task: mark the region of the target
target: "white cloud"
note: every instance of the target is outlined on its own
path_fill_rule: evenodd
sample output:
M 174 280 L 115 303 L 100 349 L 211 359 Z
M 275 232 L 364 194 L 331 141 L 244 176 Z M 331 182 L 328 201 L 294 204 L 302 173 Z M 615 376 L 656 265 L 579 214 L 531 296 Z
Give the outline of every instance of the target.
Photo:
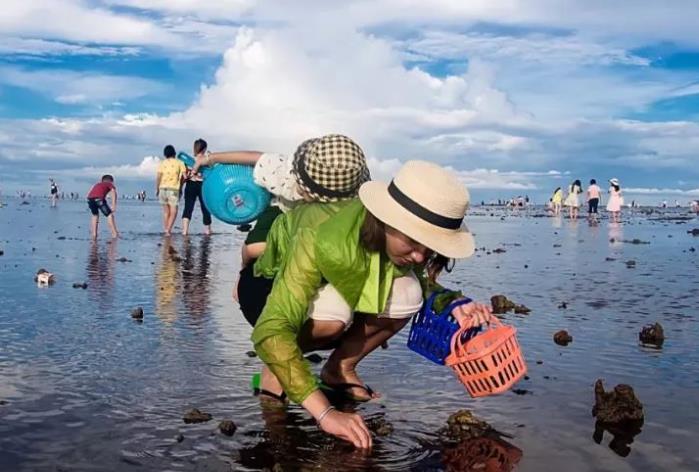
M 149 112 L 84 119 L 16 120 L 0 122 L 0 159 L 68 162 L 76 167 L 115 168 L 138 178 L 142 155 L 157 154 L 168 141 L 187 149 L 195 137 L 206 137 L 213 150 L 252 148 L 290 153 L 303 138 L 337 131 L 354 137 L 369 155 L 375 176 L 390 176 L 405 159 L 421 158 L 452 166 L 471 187 L 489 189 L 537 189 L 591 170 L 602 173 L 610 164 L 632 176 L 639 169 L 674 182 L 681 173 L 689 188 L 697 185 L 696 155 L 699 151 L 699 125 L 690 121 L 664 123 L 623 120 L 617 117 L 644 110 L 658 99 L 695 93 L 692 76 L 648 66 L 649 61 L 629 50 L 658 38 L 688 44 L 696 42 L 692 13 L 698 8 L 674 2 L 674 23 L 670 22 L 671 7 L 644 1 L 632 10 L 624 4 L 544 1 L 520 2 L 451 1 L 431 2 L 397 0 L 330 2 L 262 2 L 232 1 L 220 5 L 220 16 L 215 16 L 217 2 L 121 0 L 95 2 L 38 0 L 29 6 L 10 1 L 9 15 L 14 21 L 7 34 L 44 42 L 34 43 L 18 40 L 7 48 L 46 50 L 46 54 L 79 54 L 79 48 L 113 47 L 115 55 L 156 50 L 169 54 L 222 52 L 222 65 L 188 108 L 166 116 Z M 101 102 L 106 104 L 159 92 L 157 84 L 132 81 L 139 78 L 71 73 L 53 77 L 10 67 L 0 82 L 25 85 L 62 103 Z M 36 20 L 50 17 L 62 5 L 75 15 L 75 31 L 67 31 L 69 20 L 58 11 L 55 25 Z M 405 50 L 433 61 L 420 67 L 405 67 Z M 463 56 L 468 59 L 468 68 L 429 72 Z M 493 24 L 494 33 L 468 32 L 472 24 Z M 32 136 L 32 143 L 24 144 L 13 136 Z M 538 28 L 554 33 L 531 33 Z M 660 180 L 652 185 L 673 186 Z M 1 18 L 0 28 L 11 22 Z
M 118 14 L 106 9 L 97 8 L 79 0 L 34 0 L 30 1 L 12 0 L 4 0 L 2 7 L 2 15 L 0 15 L 0 30 L 5 36 L 13 35 L 21 37 L 40 37 L 44 39 L 58 39 L 71 41 L 129 45 L 139 44 L 144 45 L 162 44 L 168 41 L 178 42 L 177 38 L 157 26 L 151 21 L 123 14 Z
M 106 75 L 65 70 L 35 70 L 31 71 L 12 66 L 0 67 L 0 85 L 10 85 L 15 87 L 24 88 L 43 94 L 59 103 L 68 104 L 90 104 L 109 103 L 118 99 L 134 99 L 159 92 L 164 88 L 163 84 L 147 79 L 131 76 Z
M 130 46 L 125 47 L 107 46 L 91 46 L 78 44 L 74 44 L 60 41 L 50 41 L 42 39 L 30 38 L 6 37 L 0 37 L 0 54 L 13 55 L 40 56 L 65 55 L 72 56 L 84 55 L 91 56 L 135 56 L 141 53 L 141 48 Z
M 113 166 L 90 166 L 68 171 L 53 172 L 58 175 L 62 174 L 73 176 L 80 176 L 93 177 L 106 174 L 110 174 L 116 176 L 120 179 L 136 179 L 140 180 L 149 179 L 154 179 L 160 162 L 160 158 L 153 156 L 145 156 L 138 165 L 128 164 Z
M 236 18 L 250 11 L 257 2 L 254 0 L 105 0 L 106 4 L 110 5 L 123 6 L 167 14 L 188 15 L 216 20 Z
M 421 33 L 418 37 L 396 41 L 397 47 L 408 52 L 413 59 L 463 61 L 475 56 L 494 61 L 504 60 L 533 63 L 558 64 L 572 64 L 580 66 L 593 65 L 610 65 L 615 64 L 641 66 L 646 66 L 650 63 L 648 59 L 631 54 L 625 48 L 615 47 L 570 35 L 562 36 L 547 35 L 540 33 L 533 33 L 520 37 L 479 33 L 460 33 L 438 30 L 428 30 Z
M 694 197 L 699 196 L 699 188 L 686 190 L 674 188 L 646 188 L 642 187 L 638 188 L 632 188 L 624 188 L 623 192 L 627 194 L 642 195 L 655 195 L 666 196 L 670 195 L 685 196 Z

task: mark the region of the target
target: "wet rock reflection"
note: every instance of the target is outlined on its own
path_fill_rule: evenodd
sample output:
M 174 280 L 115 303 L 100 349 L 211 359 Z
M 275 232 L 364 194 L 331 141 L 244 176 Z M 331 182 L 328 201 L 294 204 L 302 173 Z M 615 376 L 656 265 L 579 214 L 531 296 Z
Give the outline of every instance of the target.
M 612 450 L 622 457 L 628 456 L 633 439 L 641 432 L 644 420 L 643 406 L 636 396 L 631 386 L 622 384 L 616 386 L 612 391 L 605 392 L 602 381 L 598 379 L 595 385 L 595 404 L 591 414 L 596 417 L 595 430 L 593 434 L 593 439 L 598 445 L 602 442 L 605 430 L 613 436 L 609 446 Z

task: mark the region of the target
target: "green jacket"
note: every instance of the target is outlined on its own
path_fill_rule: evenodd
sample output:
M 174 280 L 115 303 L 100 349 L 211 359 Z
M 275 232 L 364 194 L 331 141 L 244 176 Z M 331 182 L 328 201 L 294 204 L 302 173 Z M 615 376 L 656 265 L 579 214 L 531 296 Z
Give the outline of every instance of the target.
M 394 265 L 383 252 L 369 252 L 361 245 L 359 236 L 366 210 L 358 199 L 336 203 L 320 203 L 303 205 L 277 218 L 268 236 L 265 252 L 255 265 L 255 274 L 276 278 L 264 309 L 252 333 L 252 340 L 259 356 L 277 377 L 291 400 L 300 403 L 319 387 L 297 343 L 297 337 L 306 319 L 311 300 L 324 283 L 331 283 L 355 311 L 373 314 L 381 313 L 385 306 L 395 277 L 404 276 L 411 268 L 401 268 Z M 432 289 L 423 284 L 425 292 Z M 415 272 L 420 277 L 421 271 Z

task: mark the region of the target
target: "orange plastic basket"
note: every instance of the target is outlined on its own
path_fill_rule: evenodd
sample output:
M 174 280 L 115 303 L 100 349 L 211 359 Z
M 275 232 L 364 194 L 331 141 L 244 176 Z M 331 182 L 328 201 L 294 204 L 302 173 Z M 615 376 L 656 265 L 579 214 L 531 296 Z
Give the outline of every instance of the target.
M 464 340 L 463 335 L 473 326 L 469 323 L 463 324 L 451 339 L 451 352 L 445 360 L 445 364 L 451 367 L 472 397 L 480 397 L 504 392 L 511 388 L 528 371 L 516 335 L 516 331 L 514 327 L 502 324 L 496 317 L 492 317 L 487 328 L 483 331 L 470 339 Z

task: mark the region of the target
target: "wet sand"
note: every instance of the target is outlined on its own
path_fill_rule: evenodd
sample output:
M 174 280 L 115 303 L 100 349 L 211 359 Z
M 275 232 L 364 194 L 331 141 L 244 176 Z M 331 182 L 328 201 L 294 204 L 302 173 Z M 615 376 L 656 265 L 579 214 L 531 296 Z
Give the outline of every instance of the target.
M 406 349 L 407 328 L 392 340 L 389 350 L 379 350 L 359 365 L 364 379 L 383 394 L 383 399 L 355 407 L 371 422 L 392 425 L 390 434 L 377 436 L 372 454 L 363 455 L 323 434 L 298 407 L 261 409 L 249 386 L 251 376 L 260 369 L 260 360 L 248 357 L 250 329 L 230 297 L 244 234 L 217 222 L 214 236 L 161 237 L 159 208 L 154 203 L 122 202 L 116 215 L 123 239 L 110 243 L 106 224 L 97 243 L 88 240 L 89 214 L 83 202 L 62 202 L 53 210 L 45 200 L 33 200 L 29 206 L 10 198 L 0 210 L 0 393 L 0 470 L 259 470 L 263 468 L 289 470 L 460 470 L 475 455 L 495 450 L 522 471 L 655 470 L 699 471 L 693 436 L 699 429 L 699 412 L 693 405 L 699 393 L 699 362 L 697 312 L 699 285 L 698 237 L 687 234 L 699 221 L 668 218 L 688 215 L 673 212 L 625 215 L 623 224 L 578 222 L 475 207 L 468 220 L 480 250 L 443 279 L 445 285 L 462 288 L 469 296 L 485 301 L 499 293 L 533 310 L 527 315 L 508 313 L 503 318 L 516 326 L 529 368 L 529 379 L 519 383 L 515 392 L 473 401 L 448 369 L 432 364 Z M 605 430 L 599 444 L 595 441 L 594 382 L 601 377 L 608 388 L 622 383 L 631 385 L 644 406 L 645 421 L 625 457 L 609 447 L 612 436 Z M 466 408 L 506 435 L 500 440 L 443 444 L 438 433 L 453 412 Z M 665 330 L 663 349 L 639 346 L 638 333 L 643 326 L 658 321 Z M 32 279 L 42 266 L 56 275 L 56 284 L 39 289 Z M 182 417 L 195 407 L 212 415 L 212 421 L 185 424 Z M 564 329 L 575 339 L 565 347 L 553 343 L 553 334 Z M 230 437 L 218 431 L 221 420 L 233 420 L 238 429 Z M 136 307 L 143 307 L 143 321 L 130 317 Z M 201 228 L 198 213 L 192 228 L 196 234 Z M 651 244 L 633 244 L 634 238 Z

